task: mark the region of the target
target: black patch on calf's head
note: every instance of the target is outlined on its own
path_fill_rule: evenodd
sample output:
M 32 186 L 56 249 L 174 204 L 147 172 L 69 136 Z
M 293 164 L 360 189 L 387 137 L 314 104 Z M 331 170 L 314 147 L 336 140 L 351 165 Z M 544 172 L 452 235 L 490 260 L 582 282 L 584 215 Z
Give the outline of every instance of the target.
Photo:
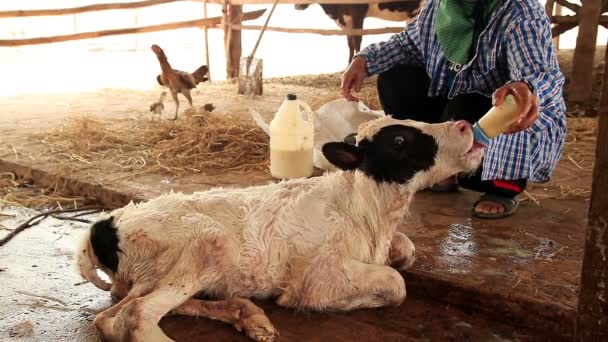
M 118 246 L 119 240 L 117 233 L 117 229 L 114 224 L 114 217 L 110 217 L 107 219 L 96 222 L 91 227 L 90 241 L 94 252 L 101 264 L 114 272 L 117 271 L 119 261 L 118 254 L 120 250 Z
M 323 146 L 323 155 L 334 165 L 343 170 L 351 170 L 358 169 L 379 182 L 407 183 L 417 172 L 430 169 L 434 165 L 438 147 L 435 138 L 414 127 L 402 125 L 392 125 L 381 128 L 371 140 L 367 139 L 362 139 L 356 147 L 345 143 L 328 143 Z

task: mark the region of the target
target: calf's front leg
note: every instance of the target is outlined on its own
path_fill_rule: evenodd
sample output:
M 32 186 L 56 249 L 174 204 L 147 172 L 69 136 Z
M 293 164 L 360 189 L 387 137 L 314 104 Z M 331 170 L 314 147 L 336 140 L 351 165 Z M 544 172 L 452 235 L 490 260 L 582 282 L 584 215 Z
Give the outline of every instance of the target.
M 168 342 L 172 341 L 157 324 L 164 315 L 182 304 L 194 295 L 199 289 L 199 285 L 205 283 L 193 278 L 178 277 L 179 274 L 183 274 L 177 266 L 174 274 L 170 274 L 165 278 L 158 281 L 154 288 L 147 286 L 134 286 L 127 295 L 120 302 L 98 315 L 94 321 L 94 325 L 104 339 L 112 341 L 139 342 Z
M 389 251 L 389 262 L 390 266 L 400 271 L 403 271 L 411 267 L 414 263 L 416 258 L 415 251 L 415 247 L 411 240 L 401 232 L 395 232 L 391 241 L 391 245 Z

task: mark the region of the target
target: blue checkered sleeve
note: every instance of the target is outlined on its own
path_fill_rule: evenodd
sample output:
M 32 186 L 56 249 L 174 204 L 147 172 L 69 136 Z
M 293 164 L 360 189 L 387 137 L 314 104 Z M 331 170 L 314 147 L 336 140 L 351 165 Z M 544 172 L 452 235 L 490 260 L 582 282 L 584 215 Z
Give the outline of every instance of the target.
M 420 66 L 424 66 L 422 55 L 420 51 L 419 44 L 420 39 L 418 25 L 418 19 L 415 19 L 408 24 L 402 32 L 393 35 L 388 41 L 371 44 L 355 56 L 363 56 L 366 61 L 367 71 L 369 75 L 379 74 L 399 64 L 406 64 Z
M 507 57 L 511 81 L 524 81 L 532 88 L 539 101 L 540 112 L 539 119 L 531 126 L 531 131 L 538 132 L 548 130 L 565 112 L 565 106 L 562 95 L 562 90 L 564 82 L 564 78 L 560 70 L 551 38 L 550 24 L 547 17 L 527 17 L 515 21 L 507 31 Z

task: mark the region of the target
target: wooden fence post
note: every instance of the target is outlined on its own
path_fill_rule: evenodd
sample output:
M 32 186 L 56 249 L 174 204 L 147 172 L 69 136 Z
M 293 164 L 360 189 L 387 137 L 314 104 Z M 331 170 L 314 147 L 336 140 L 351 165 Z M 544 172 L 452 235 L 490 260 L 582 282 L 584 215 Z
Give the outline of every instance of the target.
M 582 0 L 582 5 L 577 15 L 579 27 L 576 46 L 574 54 L 570 85 L 569 84 L 568 95 L 570 101 L 585 103 L 592 99 L 593 73 L 594 61 L 599 21 L 602 11 L 602 0 Z
M 224 5 L 224 16 L 225 24 L 224 22 L 225 43 L 226 65 L 227 79 L 230 80 L 238 77 L 239 73 L 239 68 L 241 53 L 241 31 L 232 29 L 232 25 L 242 25 L 242 5 L 232 5 L 229 0 L 225 0 Z
M 608 171 L 608 48 L 606 51 L 602 90 L 598 111 L 599 115 L 596 155 L 586 237 L 583 263 L 581 275 L 581 285 L 578 306 L 576 330 L 576 341 L 608 341 Z
M 209 71 L 207 77 L 208 77 L 208 81 L 211 81 L 211 76 L 210 59 L 209 55 L 208 34 L 208 28 L 206 25 L 204 28 L 204 34 L 205 58 L 206 62 L 205 62 L 207 66 Z M 207 0 L 203 0 L 203 15 L 204 19 L 207 19 Z
M 560 37 L 559 35 L 553 38 L 553 44 L 555 48 L 556 51 L 559 51 L 560 45 Z M 555 4 L 555 13 L 553 14 L 560 16 L 563 14 L 563 7 L 559 4 Z

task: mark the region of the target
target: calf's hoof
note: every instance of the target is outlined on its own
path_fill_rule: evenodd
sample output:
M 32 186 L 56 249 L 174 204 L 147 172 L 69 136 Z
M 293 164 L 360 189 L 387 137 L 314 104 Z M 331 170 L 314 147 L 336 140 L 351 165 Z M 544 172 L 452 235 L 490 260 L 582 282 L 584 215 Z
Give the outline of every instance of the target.
M 403 271 L 409 269 L 414 263 L 416 259 L 415 251 L 415 247 L 411 240 L 402 233 L 400 232 L 396 232 L 391 242 L 391 246 L 389 252 L 389 260 L 391 267 L 392 267 L 399 271 Z
M 270 321 L 266 315 L 262 312 L 263 313 L 257 313 L 250 316 L 241 318 L 235 325 L 235 328 L 239 331 L 243 330 L 249 337 L 255 341 L 268 342 L 277 341 L 279 334 Z

